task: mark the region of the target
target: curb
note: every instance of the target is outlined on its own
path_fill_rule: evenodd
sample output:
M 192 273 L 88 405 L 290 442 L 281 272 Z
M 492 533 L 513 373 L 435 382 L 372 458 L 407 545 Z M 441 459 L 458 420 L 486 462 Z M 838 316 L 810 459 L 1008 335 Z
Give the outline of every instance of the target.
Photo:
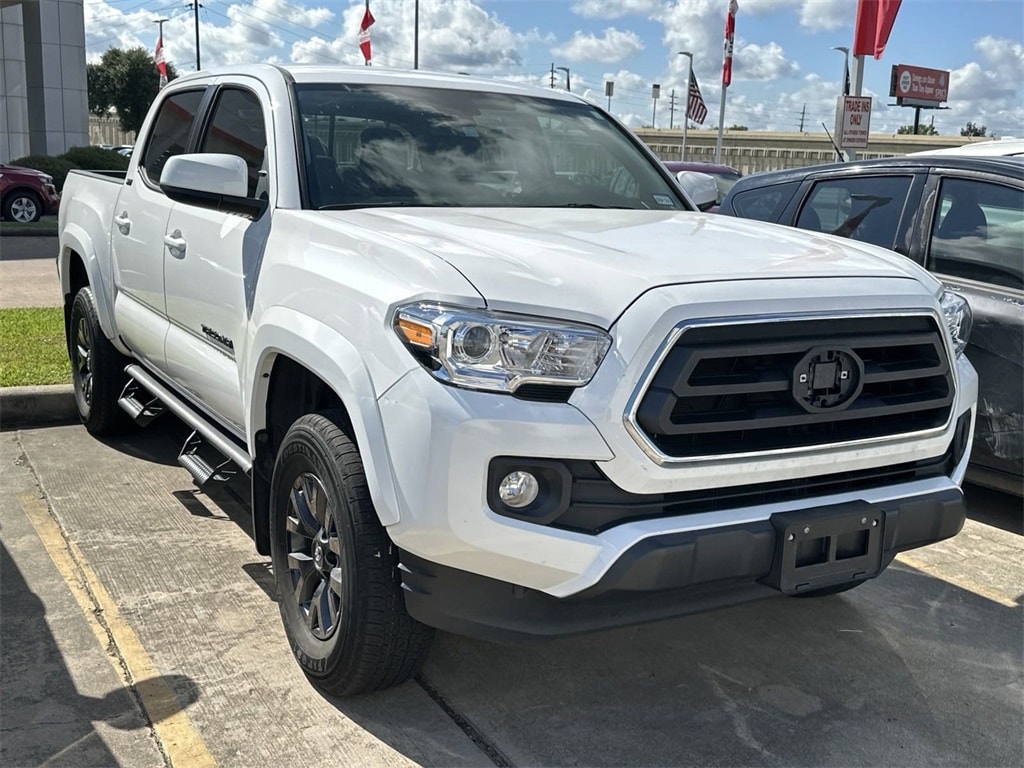
M 30 426 L 78 423 L 79 417 L 72 384 L 61 385 L 10 387 L 0 388 L 0 430 Z

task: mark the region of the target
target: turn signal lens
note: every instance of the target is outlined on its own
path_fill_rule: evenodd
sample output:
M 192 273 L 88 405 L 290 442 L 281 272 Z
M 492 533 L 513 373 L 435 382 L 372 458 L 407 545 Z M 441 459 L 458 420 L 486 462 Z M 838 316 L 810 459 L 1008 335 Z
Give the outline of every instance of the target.
M 430 326 L 418 323 L 406 318 L 399 318 L 397 325 L 399 330 L 408 342 L 417 346 L 429 348 L 434 346 L 433 330 Z

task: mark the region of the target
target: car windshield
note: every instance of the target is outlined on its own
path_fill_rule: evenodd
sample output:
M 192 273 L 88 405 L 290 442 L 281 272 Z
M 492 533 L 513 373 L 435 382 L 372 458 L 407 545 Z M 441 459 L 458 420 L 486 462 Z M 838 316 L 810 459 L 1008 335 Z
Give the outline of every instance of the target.
M 687 206 L 679 193 L 624 131 L 590 105 L 555 99 L 459 90 L 395 86 L 301 85 L 296 88 L 302 135 L 306 198 L 313 209 L 338 209 L 383 206 L 441 206 L 566 207 L 684 210 Z

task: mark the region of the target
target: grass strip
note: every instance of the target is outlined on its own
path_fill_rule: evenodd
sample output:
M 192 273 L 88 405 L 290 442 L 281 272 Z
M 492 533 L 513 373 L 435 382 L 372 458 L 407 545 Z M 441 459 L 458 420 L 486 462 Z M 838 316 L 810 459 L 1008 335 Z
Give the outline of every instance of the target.
M 62 309 L 55 307 L 19 308 L 0 309 L 0 387 L 59 384 L 71 383 L 71 372 L 64 335 Z

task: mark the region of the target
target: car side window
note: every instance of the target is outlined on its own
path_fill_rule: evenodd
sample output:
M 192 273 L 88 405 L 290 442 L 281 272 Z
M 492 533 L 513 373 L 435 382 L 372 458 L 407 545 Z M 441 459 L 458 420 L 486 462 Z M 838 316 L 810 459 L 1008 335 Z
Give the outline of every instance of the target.
M 888 248 L 893 248 L 902 212 L 914 177 L 909 176 L 883 176 L 831 179 L 816 183 L 799 213 L 796 224 L 799 228 L 833 234 Z
M 161 105 L 143 155 L 140 164 L 147 179 L 154 184 L 158 184 L 164 166 L 169 158 L 184 153 L 195 118 L 205 93 L 205 88 L 175 93 L 167 98 Z
M 1024 189 L 976 179 L 946 178 L 941 182 L 936 213 L 933 218 L 927 265 L 933 272 L 1018 289 L 1024 288 Z
M 797 189 L 799 182 L 791 182 L 771 186 L 751 189 L 736 193 L 732 198 L 731 205 L 736 215 L 740 217 L 770 222 L 778 222 L 781 217 L 783 211 Z
M 245 161 L 248 171 L 247 196 L 251 198 L 266 197 L 266 182 L 261 183 L 260 171 L 266 172 L 264 165 L 267 148 L 267 141 L 262 107 L 257 96 L 250 91 L 238 88 L 225 88 L 217 96 L 210 122 L 200 143 L 200 152 L 229 154 L 241 157 Z

